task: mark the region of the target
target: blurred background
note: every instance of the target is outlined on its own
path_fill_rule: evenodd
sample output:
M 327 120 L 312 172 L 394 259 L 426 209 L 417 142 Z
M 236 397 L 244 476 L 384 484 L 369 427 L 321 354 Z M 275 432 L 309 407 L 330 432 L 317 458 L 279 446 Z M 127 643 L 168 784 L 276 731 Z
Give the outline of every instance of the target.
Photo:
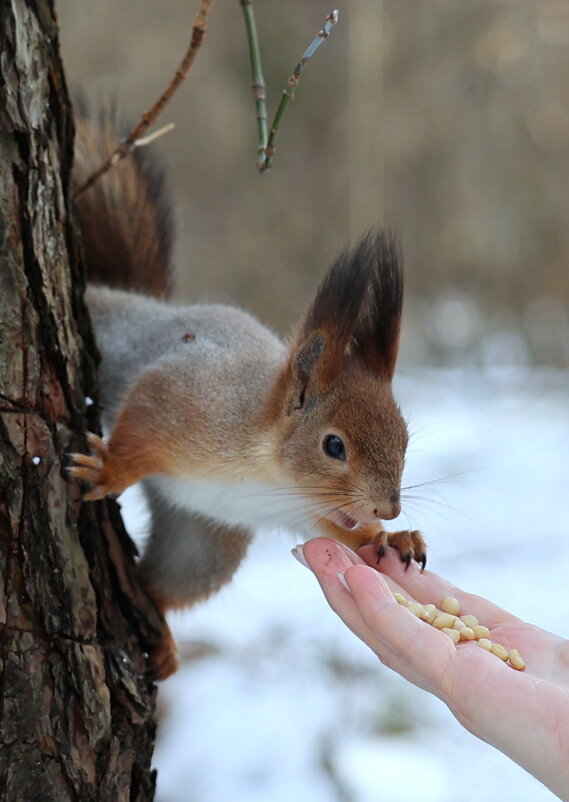
M 354 0 L 339 6 L 341 21 L 308 66 L 281 129 L 272 173 L 260 177 L 256 168 L 256 124 L 245 32 L 238 0 L 218 0 L 212 11 L 207 37 L 191 73 L 157 124 L 176 123 L 175 130 L 150 146 L 165 165 L 175 205 L 177 282 L 180 298 L 238 302 L 285 336 L 299 317 L 329 261 L 347 243 L 372 226 L 384 225 L 398 231 L 406 260 L 407 290 L 403 341 L 396 390 L 413 432 L 405 484 L 451 476 L 447 483 L 424 489 L 408 503 L 400 525 L 421 527 L 430 545 L 430 566 L 546 628 L 569 637 L 566 599 L 552 612 L 551 595 L 564 586 L 569 554 L 569 519 L 565 502 L 569 465 L 569 4 L 564 0 Z M 539 802 L 555 798 L 522 770 L 462 730 L 440 703 L 390 674 L 330 615 L 310 575 L 289 557 L 290 537 L 266 532 L 232 585 L 208 604 L 172 619 L 185 656 L 183 670 L 161 688 L 158 802 L 288 801 L 295 797 L 312 802 L 473 802 L 484 796 Z M 136 121 L 165 88 L 186 50 L 197 2 L 102 0 L 90 5 L 59 1 L 63 53 L 69 85 L 81 87 L 95 103 L 115 96 L 126 117 Z M 331 8 L 325 0 L 257 1 L 256 8 L 271 118 L 292 68 Z M 144 505 L 135 491 L 124 496 L 127 520 L 133 534 L 145 535 Z
M 158 123 L 175 122 L 176 129 L 151 147 L 165 163 L 175 201 L 178 230 L 176 258 L 181 296 L 234 299 L 284 333 L 298 317 L 323 270 L 345 242 L 373 226 L 386 225 L 398 231 L 403 244 L 407 273 L 405 358 L 417 363 L 487 363 L 569 365 L 569 227 L 567 220 L 569 189 L 569 6 L 565 0 L 431 0 L 353 0 L 340 8 L 340 23 L 309 65 L 283 122 L 273 172 L 261 177 L 256 170 L 256 127 L 244 27 L 238 0 L 222 0 L 213 7 L 207 38 L 188 79 Z M 136 120 L 155 100 L 171 78 L 188 45 L 196 2 L 99 0 L 86 15 L 84 4 L 62 0 L 60 7 L 63 50 L 70 85 L 82 87 L 94 101 L 116 96 L 127 117 Z M 260 2 L 255 5 L 268 91 L 269 116 L 273 114 L 289 73 L 329 10 L 328 0 Z

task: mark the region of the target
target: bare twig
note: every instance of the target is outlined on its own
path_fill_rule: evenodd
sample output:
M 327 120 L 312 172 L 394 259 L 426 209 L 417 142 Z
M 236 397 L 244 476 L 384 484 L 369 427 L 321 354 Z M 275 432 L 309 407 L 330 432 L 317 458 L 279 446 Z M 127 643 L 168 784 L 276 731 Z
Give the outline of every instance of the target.
M 268 123 L 266 103 L 266 89 L 261 60 L 260 48 L 252 3 L 252 0 L 240 0 L 243 11 L 248 43 L 251 66 L 252 80 L 252 87 L 257 113 L 258 153 L 258 167 L 261 168 L 265 159 L 265 149 L 268 137 Z
M 175 127 L 175 123 L 168 123 L 168 124 L 145 136 L 137 139 L 132 143 L 134 148 L 145 146 L 149 144 L 157 139 L 173 130 Z
M 89 188 L 105 173 L 114 165 L 127 156 L 136 147 L 137 140 L 139 145 L 144 144 L 144 136 L 146 132 L 158 117 L 172 96 L 186 77 L 195 59 L 198 50 L 202 43 L 207 27 L 207 18 L 213 4 L 214 0 L 200 0 L 198 10 L 193 24 L 191 40 L 187 51 L 176 73 L 165 90 L 152 107 L 143 114 L 139 122 L 94 173 L 75 191 L 74 198 L 78 197 Z M 153 137 L 167 132 L 162 130 L 150 136 Z
M 272 162 L 275 151 L 275 140 L 284 113 L 288 105 L 294 98 L 294 89 L 298 86 L 301 75 L 308 61 L 329 35 L 331 30 L 338 20 L 339 16 L 338 10 L 333 10 L 327 17 L 323 28 L 318 32 L 297 63 L 288 81 L 287 87 L 283 90 L 280 103 L 275 115 L 265 149 L 265 159 L 259 166 L 261 174 L 271 170 Z

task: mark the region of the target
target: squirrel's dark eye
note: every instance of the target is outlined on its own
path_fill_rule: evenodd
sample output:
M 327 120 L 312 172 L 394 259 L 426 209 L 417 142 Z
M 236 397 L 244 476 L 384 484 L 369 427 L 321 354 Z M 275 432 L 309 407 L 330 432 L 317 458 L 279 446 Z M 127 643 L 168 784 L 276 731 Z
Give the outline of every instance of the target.
M 341 438 L 336 435 L 327 435 L 323 441 L 323 449 L 327 455 L 335 459 L 342 460 L 346 460 L 346 453 L 344 444 Z

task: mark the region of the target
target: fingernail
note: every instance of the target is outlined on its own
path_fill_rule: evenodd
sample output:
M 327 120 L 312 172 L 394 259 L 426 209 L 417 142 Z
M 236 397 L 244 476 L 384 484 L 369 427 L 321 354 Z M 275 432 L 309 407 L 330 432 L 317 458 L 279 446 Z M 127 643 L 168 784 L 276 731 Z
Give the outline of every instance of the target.
M 338 579 L 340 583 L 347 591 L 351 592 L 349 586 L 345 577 L 344 572 L 339 572 L 337 575 Z
M 300 564 L 304 566 L 310 570 L 312 570 L 307 562 L 303 552 L 303 546 L 299 544 L 292 549 L 291 553 Z

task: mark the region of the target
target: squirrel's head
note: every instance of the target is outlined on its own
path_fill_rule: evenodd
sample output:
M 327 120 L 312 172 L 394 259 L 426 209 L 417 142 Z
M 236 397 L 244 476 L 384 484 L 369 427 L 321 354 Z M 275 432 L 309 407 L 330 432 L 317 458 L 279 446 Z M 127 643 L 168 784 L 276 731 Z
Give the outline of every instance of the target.
M 391 384 L 397 356 L 402 304 L 402 274 L 396 246 L 392 238 L 384 234 L 365 236 L 354 249 L 341 254 L 323 280 L 290 348 L 287 364 L 278 381 L 272 401 L 279 459 L 318 517 L 326 517 L 344 529 L 355 529 L 358 525 L 396 517 L 400 510 L 400 483 L 408 437 L 405 423 L 392 395 Z

